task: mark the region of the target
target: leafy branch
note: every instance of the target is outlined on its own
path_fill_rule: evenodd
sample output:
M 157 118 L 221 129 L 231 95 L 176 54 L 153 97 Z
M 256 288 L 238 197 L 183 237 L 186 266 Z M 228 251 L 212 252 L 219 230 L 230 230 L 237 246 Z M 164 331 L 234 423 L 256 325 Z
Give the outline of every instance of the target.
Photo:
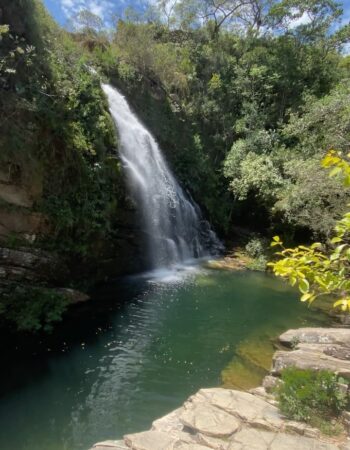
M 285 248 L 279 236 L 275 236 L 270 247 L 280 247 L 281 251 L 276 254 L 281 258 L 275 262 L 268 263 L 275 275 L 286 280 L 293 286 L 298 286 L 301 295 L 300 300 L 310 304 L 322 295 L 331 295 L 336 297 L 333 307 L 339 307 L 344 311 L 350 310 L 350 212 L 347 212 L 335 225 L 333 238 L 326 245 L 318 242 L 308 246 L 301 245 L 294 248 Z M 322 161 L 322 167 L 331 169 L 330 176 L 340 176 L 345 186 L 350 186 L 350 165 L 346 158 L 342 157 L 342 153 L 331 150 Z

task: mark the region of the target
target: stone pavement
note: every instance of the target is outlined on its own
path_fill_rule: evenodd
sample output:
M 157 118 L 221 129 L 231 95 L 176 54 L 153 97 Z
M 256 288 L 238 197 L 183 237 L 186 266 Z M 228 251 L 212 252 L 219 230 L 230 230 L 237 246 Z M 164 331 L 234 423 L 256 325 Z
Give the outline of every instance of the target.
M 189 399 L 181 408 L 154 422 L 151 430 L 125 436 L 123 441 L 108 441 L 93 445 L 94 450 L 217 450 L 350 450 L 350 445 L 345 441 L 338 444 L 321 440 L 320 431 L 302 423 L 287 420 L 281 416 L 273 402 L 266 394 L 262 388 L 257 389 L 256 394 L 220 388 L 203 389 Z

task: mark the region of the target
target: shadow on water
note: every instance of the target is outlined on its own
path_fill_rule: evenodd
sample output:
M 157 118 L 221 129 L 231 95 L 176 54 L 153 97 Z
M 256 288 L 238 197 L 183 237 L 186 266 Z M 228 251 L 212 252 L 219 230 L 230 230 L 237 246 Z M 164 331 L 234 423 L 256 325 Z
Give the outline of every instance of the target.
M 239 367 L 242 357 L 256 365 L 266 364 L 259 356 L 261 351 L 255 342 L 269 339 L 289 327 L 324 324 L 327 319 L 321 314 L 307 309 L 297 301 L 297 294 L 276 280 L 266 275 L 248 272 L 236 273 L 202 270 L 198 268 L 181 273 L 130 277 L 100 287 L 95 291 L 91 302 L 73 308 L 53 335 L 45 339 L 22 342 L 2 343 L 3 369 L 0 376 L 1 383 L 0 416 L 0 448 L 8 450 L 84 450 L 95 442 L 148 428 L 153 420 L 175 408 L 199 388 L 237 383 Z
M 147 282 L 143 277 L 124 277 L 99 285 L 91 294 L 90 301 L 72 306 L 65 314 L 63 322 L 56 324 L 54 331 L 48 334 L 28 335 L 16 333 L 12 334 L 7 330 L 3 330 L 0 336 L 0 348 L 3 366 L 7 368 L 6 373 L 0 373 L 0 397 L 14 389 L 18 388 L 41 376 L 45 376 L 45 372 L 48 368 L 48 361 L 53 358 L 64 358 L 67 353 L 75 347 L 95 343 L 100 334 L 107 333 L 112 327 L 115 314 L 123 314 L 123 310 L 136 299 L 138 294 L 142 293 Z M 27 374 L 23 378 L 23 372 Z

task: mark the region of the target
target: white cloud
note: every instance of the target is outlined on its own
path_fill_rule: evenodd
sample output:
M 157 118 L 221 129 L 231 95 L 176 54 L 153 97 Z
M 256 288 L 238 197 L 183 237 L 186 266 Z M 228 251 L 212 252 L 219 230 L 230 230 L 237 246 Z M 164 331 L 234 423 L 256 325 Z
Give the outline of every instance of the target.
M 343 45 L 342 48 L 342 53 L 345 57 L 346 56 L 350 55 L 350 43 L 347 43 Z
M 291 12 L 295 17 L 296 18 L 292 19 L 288 26 L 291 29 L 293 29 L 301 25 L 306 25 L 308 24 L 313 20 L 307 12 L 304 12 L 300 17 L 300 12 L 297 8 L 293 8 Z M 299 18 L 298 16 L 299 14 Z
M 115 8 L 115 4 L 110 0 L 60 0 L 61 8 L 66 17 L 70 19 L 80 12 L 81 10 L 86 9 L 99 16 L 103 21 L 107 23 L 109 22 Z

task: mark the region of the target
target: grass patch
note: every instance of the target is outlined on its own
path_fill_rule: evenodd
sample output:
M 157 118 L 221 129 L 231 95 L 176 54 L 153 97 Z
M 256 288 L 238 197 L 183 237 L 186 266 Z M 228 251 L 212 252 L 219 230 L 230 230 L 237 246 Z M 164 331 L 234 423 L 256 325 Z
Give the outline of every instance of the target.
M 323 371 L 303 370 L 295 368 L 288 368 L 283 371 L 282 376 L 283 383 L 277 389 L 277 395 L 281 412 L 290 419 L 306 422 L 312 426 L 319 428 L 321 432 L 327 435 L 340 435 L 343 431 L 343 427 L 340 420 L 341 413 L 348 407 L 349 401 L 348 391 L 341 386 L 345 381 L 333 373 L 328 371 Z

